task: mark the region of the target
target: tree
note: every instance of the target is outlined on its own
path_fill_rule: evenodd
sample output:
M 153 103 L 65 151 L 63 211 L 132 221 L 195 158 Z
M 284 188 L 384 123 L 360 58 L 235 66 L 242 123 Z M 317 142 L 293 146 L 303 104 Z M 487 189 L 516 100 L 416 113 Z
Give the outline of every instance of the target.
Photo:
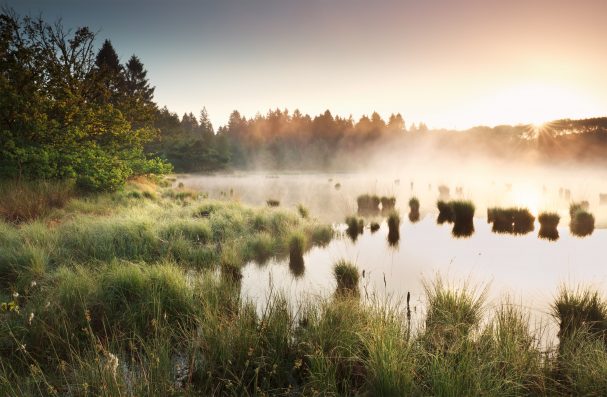
M 396 135 L 401 133 L 405 131 L 405 122 L 401 114 L 397 113 L 396 115 L 392 114 L 390 115 L 389 120 L 387 126 L 390 133 Z
M 199 125 L 201 132 L 203 140 L 208 141 L 212 138 L 214 134 L 214 130 L 205 106 L 201 111 L 199 121 Z
M 137 56 L 132 55 L 124 69 L 125 73 L 124 90 L 124 101 L 121 107 L 127 118 L 134 128 L 139 128 L 152 125 L 157 109 L 156 105 L 153 100 L 155 87 L 151 86 L 147 77 L 147 72 L 142 63 Z
M 108 69 L 104 60 L 112 58 L 107 49 L 95 61 L 93 45 L 95 36 L 86 26 L 72 31 L 64 29 L 60 22 L 51 25 L 38 18 L 20 18 L 11 12 L 4 12 L 0 17 L 0 89 L 0 175 L 11 178 L 74 178 L 81 187 L 93 190 L 113 190 L 120 186 L 129 175 L 154 171 L 162 172 L 168 170 L 168 165 L 156 159 L 148 159 L 143 153 L 143 144 L 153 137 L 152 131 L 144 129 L 133 130 L 121 112 L 111 103 L 92 101 L 90 95 L 98 87 L 97 72 Z
M 125 81 L 124 70 L 120 62 L 117 54 L 110 41 L 106 39 L 97 54 L 95 61 L 94 78 L 96 86 L 93 92 L 93 97 L 98 103 L 105 104 L 119 105 L 123 95 L 125 86 Z

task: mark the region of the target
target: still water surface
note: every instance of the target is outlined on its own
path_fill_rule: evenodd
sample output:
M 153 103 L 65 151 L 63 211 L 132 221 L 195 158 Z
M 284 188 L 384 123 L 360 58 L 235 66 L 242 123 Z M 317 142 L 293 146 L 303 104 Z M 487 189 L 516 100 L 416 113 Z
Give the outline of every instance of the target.
M 325 222 L 333 223 L 338 235 L 327 247 L 314 247 L 304 255 L 305 268 L 302 275 L 294 275 L 290 270 L 288 260 L 272 259 L 263 264 L 251 263 L 243 269 L 242 296 L 255 302 L 261 309 L 270 291 L 283 291 L 294 303 L 311 296 L 328 297 L 335 291 L 335 283 L 332 273 L 333 263 L 342 258 L 353 262 L 365 276 L 361 280 L 362 294 L 399 299 L 410 291 L 412 306 L 419 314 L 423 309 L 424 295 L 423 280 L 432 281 L 438 275 L 457 288 L 465 283 L 481 288 L 489 285 L 489 308 L 495 307 L 506 298 L 529 309 L 533 321 L 549 322 L 549 307 L 560 285 L 588 285 L 603 290 L 607 285 L 607 264 L 604 258 L 607 250 L 607 229 L 601 228 L 607 219 L 607 209 L 599 204 L 600 182 L 575 185 L 575 181 L 545 180 L 541 185 L 523 179 L 512 182 L 489 180 L 461 186 L 440 181 L 418 181 L 350 174 L 243 174 L 210 176 L 184 175 L 177 179 L 188 187 L 206 192 L 212 198 L 231 199 L 252 205 L 264 205 L 268 198 L 279 199 L 282 207 L 292 208 L 299 203 L 306 205 L 314 216 Z M 356 196 L 365 193 L 395 196 L 401 213 L 400 240 L 397 246 L 391 246 L 387 239 L 388 232 L 386 222 L 380 218 L 381 228 L 373 234 L 368 228 L 353 242 L 344 232 L 343 218 L 356 212 Z M 536 220 L 535 230 L 525 235 L 494 234 L 486 220 L 486 207 L 518 205 L 528 207 L 535 215 L 544 210 L 558 211 L 561 216 L 558 241 L 550 241 L 537 238 L 539 226 Z M 450 224 L 436 225 L 438 184 L 450 186 L 452 198 L 473 199 L 477 208 L 474 223 L 475 232 L 468 238 L 453 238 Z M 591 236 L 580 238 L 571 235 L 568 228 L 568 205 L 571 200 L 587 200 L 597 219 L 597 228 Z M 421 220 L 413 224 L 407 219 L 408 201 L 414 195 L 421 201 Z M 571 190 L 571 198 L 559 194 L 563 189 Z M 457 187 L 461 187 L 461 194 L 453 194 Z

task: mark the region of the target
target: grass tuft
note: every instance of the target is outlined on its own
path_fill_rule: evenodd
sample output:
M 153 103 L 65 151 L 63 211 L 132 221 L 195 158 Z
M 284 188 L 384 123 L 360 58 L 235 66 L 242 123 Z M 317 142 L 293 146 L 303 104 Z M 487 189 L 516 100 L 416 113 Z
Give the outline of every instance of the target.
M 560 221 L 560 217 L 557 213 L 547 212 L 539 213 L 538 220 L 540 224 L 539 237 L 544 238 L 550 240 L 556 240 L 559 238 L 558 225 Z
M 334 266 L 333 273 L 337 282 L 337 287 L 339 291 L 355 291 L 358 289 L 359 275 L 358 269 L 352 264 L 342 259 L 337 262 Z
M 579 203 L 574 203 L 570 205 L 570 230 L 573 235 L 580 237 L 584 237 L 592 234 L 594 230 L 595 226 L 595 219 L 593 215 L 587 211 L 588 207 L 588 202 L 581 202 Z

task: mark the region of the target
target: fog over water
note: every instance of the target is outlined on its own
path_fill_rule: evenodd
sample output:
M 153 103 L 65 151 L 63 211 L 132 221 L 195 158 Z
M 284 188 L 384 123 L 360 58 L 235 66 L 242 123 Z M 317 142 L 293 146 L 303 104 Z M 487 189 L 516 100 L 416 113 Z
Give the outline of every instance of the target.
M 424 303 L 423 280 L 432 281 L 439 275 L 449 283 L 459 287 L 466 283 L 478 288 L 489 286 L 489 308 L 494 307 L 506 299 L 530 309 L 534 322 L 549 324 L 549 307 L 560 285 L 588 285 L 600 288 L 607 287 L 607 271 L 604 258 L 604 248 L 607 243 L 607 205 L 600 205 L 599 194 L 607 191 L 606 171 L 597 169 L 533 167 L 467 164 L 453 165 L 439 164 L 428 158 L 427 163 L 390 168 L 384 167 L 384 171 L 350 173 L 328 172 L 309 173 L 264 171 L 209 175 L 180 175 L 176 182 L 208 194 L 210 198 L 239 201 L 247 205 L 264 206 L 267 199 L 278 199 L 282 208 L 294 209 L 300 203 L 309 208 L 311 216 L 334 225 L 336 236 L 328 246 L 311 248 L 304 256 L 305 269 L 302 275 L 296 276 L 290 272 L 288 259 L 271 259 L 264 264 L 252 263 L 243 269 L 242 297 L 256 302 L 261 311 L 270 291 L 284 291 L 294 304 L 306 297 L 329 297 L 335 290 L 335 281 L 332 273 L 334 262 L 343 258 L 352 261 L 365 275 L 361 280 L 361 294 L 370 297 L 401 299 L 410 291 L 415 315 L 420 319 Z M 536 216 L 543 211 L 556 211 L 561 216 L 558 241 L 551 241 L 538 238 L 539 224 L 536 219 L 534 230 L 524 235 L 495 234 L 487 220 L 487 207 L 510 206 L 526 207 Z M 387 241 L 388 229 L 382 216 L 367 218 L 365 231 L 354 241 L 345 234 L 344 218 L 357 212 L 356 197 L 364 193 L 396 197 L 396 208 L 401 213 L 400 240 L 396 246 L 391 246 Z M 439 196 L 438 185 L 449 186 L 450 198 L 472 200 L 475 205 L 474 232 L 469 238 L 454 238 L 449 224 L 438 225 L 436 203 Z M 597 227 L 591 235 L 583 238 L 573 236 L 569 230 L 569 203 L 582 200 L 589 201 L 589 211 L 595 215 Z M 420 221 L 413 223 L 408 218 L 408 200 L 415 195 L 420 201 Z M 378 232 L 372 233 L 367 226 L 372 219 L 381 223 Z M 553 338 L 556 331 L 550 323 L 548 339 Z

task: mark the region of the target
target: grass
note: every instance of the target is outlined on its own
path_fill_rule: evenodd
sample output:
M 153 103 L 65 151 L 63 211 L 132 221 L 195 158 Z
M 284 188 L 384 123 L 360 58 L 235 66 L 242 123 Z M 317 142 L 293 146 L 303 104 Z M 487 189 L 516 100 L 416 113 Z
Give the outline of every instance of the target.
M 555 299 L 552 312 L 561 330 L 557 349 L 541 347 L 541 333 L 530 328 L 528 311 L 508 303 L 486 306 L 486 289 L 451 286 L 439 279 L 425 284 L 425 293 L 412 321 L 407 320 L 403 303 L 355 293 L 338 294 L 325 298 L 309 296 L 296 303 L 278 290 L 253 303 L 242 298 L 242 265 L 257 255 L 302 255 L 309 242 L 330 239 L 333 229 L 282 209 L 248 208 L 232 202 L 220 202 L 191 197 L 184 200 L 151 187 L 155 200 L 123 192 L 71 199 L 61 208 L 53 208 L 48 215 L 17 225 L 0 221 L 0 395 L 139 395 L 162 396 L 230 395 L 551 395 L 604 395 L 607 390 L 606 302 L 595 290 L 562 288 Z M 361 280 L 357 268 L 341 260 L 334 268 L 337 285 L 355 292 Z M 295 274 L 302 269 L 288 265 Z M 358 217 L 352 223 L 360 230 Z
M 492 227 L 492 231 L 496 233 L 521 234 L 526 234 L 534 230 L 534 226 L 535 218 L 527 208 L 489 208 L 487 211 L 488 216 L 487 218 L 489 223 L 493 223 Z
M 414 223 L 420 220 L 420 215 L 419 211 L 420 205 L 419 201 L 416 197 L 412 197 L 409 201 L 410 212 L 409 213 L 409 220 Z
M 456 237 L 469 237 L 474 231 L 474 225 L 473 221 L 475 210 L 474 204 L 470 201 L 457 200 L 449 202 L 452 213 L 453 225 L 452 234 Z
M 291 261 L 298 260 L 302 260 L 306 245 L 306 238 L 304 234 L 300 232 L 294 232 L 289 238 L 289 255 Z
M 454 219 L 454 215 L 453 210 L 450 204 L 450 203 L 440 200 L 437 203 L 437 207 L 439 211 L 439 216 L 438 214 L 437 222 L 438 224 L 442 224 L 446 222 L 448 223 L 452 223 Z
M 373 215 L 378 214 L 380 210 L 379 206 L 381 202 L 381 200 L 378 196 L 374 195 L 365 194 L 357 197 L 358 213 L 365 216 L 369 215 Z
M 575 335 L 579 332 L 583 332 L 601 338 L 603 341 L 607 336 L 607 304 L 598 292 L 589 288 L 573 290 L 561 287 L 558 293 L 552 308 L 552 314 L 559 324 L 559 337 L 562 341 Z
M 3 181 L 0 185 L 0 219 L 13 223 L 21 223 L 31 221 L 49 215 L 53 209 L 63 208 L 76 194 L 75 188 L 73 183 L 68 181 L 64 182 L 56 181 Z
M 423 283 L 428 301 L 428 306 L 425 323 L 426 333 L 433 345 L 447 348 L 449 344 L 466 337 L 479 326 L 483 315 L 483 306 L 485 302 L 487 290 L 485 289 L 478 292 L 466 285 L 459 289 L 451 288 L 445 284 L 441 278 L 437 277 L 435 281 Z
M 538 220 L 540 224 L 539 237 L 551 240 L 555 240 L 559 238 L 559 233 L 557 228 L 560 221 L 560 217 L 557 213 L 547 212 L 539 213 Z
M 358 235 L 363 233 L 364 229 L 364 221 L 362 218 L 358 218 L 354 216 L 350 216 L 345 219 L 346 227 L 346 234 L 355 242 L 358 236 Z
M 268 199 L 266 202 L 267 206 L 270 207 L 279 207 L 280 205 L 280 201 L 275 199 Z
M 351 263 L 345 260 L 339 260 L 334 266 L 333 273 L 337 283 L 337 287 L 338 291 L 350 292 L 358 290 L 358 284 L 360 276 L 357 268 Z
M 297 206 L 297 210 L 300 216 L 305 219 L 309 217 L 309 210 L 302 204 L 298 204 Z
M 377 222 L 371 222 L 370 225 L 370 230 L 373 234 L 374 233 L 379 230 L 380 226 L 381 225 Z
M 416 211 L 418 212 L 420 208 L 420 203 L 418 198 L 414 197 L 413 197 L 409 200 L 409 204 L 408 202 L 411 211 Z
M 604 302 L 592 294 L 557 300 L 584 313 L 584 322 L 559 343 L 559 349 L 549 355 L 538 345 L 539 336 L 530 331 L 528 316 L 521 308 L 508 303 L 499 306 L 487 320 L 486 290 L 464 286 L 456 289 L 439 279 L 425 284 L 427 309 L 419 318 L 424 326 L 411 332 L 400 306 L 373 300 L 363 303 L 357 294 L 347 293 L 324 300 L 310 299 L 294 310 L 282 293 L 271 293 L 260 312 L 253 303 L 240 300 L 240 284 L 231 277 L 215 277 L 211 271 L 191 276 L 175 264 L 112 263 L 99 269 L 62 267 L 44 287 L 24 293 L 18 298 L 22 313 L 37 313 L 30 325 L 27 316 L 3 311 L 0 338 L 4 358 L 0 366 L 0 390 L 9 395 L 37 395 L 39 390 L 84 394 L 96 391 L 103 395 L 261 395 L 335 395 L 600 395 L 605 386 L 607 354 L 599 333 L 587 331 L 597 312 L 604 313 Z M 356 291 L 360 279 L 357 268 L 341 260 L 333 267 L 338 287 L 347 292 Z
M 389 231 L 389 232 L 393 233 L 397 233 L 399 232 L 400 220 L 400 216 L 398 212 L 397 211 L 393 211 L 388 215 L 387 219 L 387 223 Z
M 382 212 L 386 213 L 387 212 L 395 209 L 396 199 L 396 198 L 392 196 L 390 197 L 382 196 L 380 199 Z
M 389 213 L 387 218 L 388 232 L 388 238 L 387 236 L 388 241 L 391 246 L 396 246 L 400 239 L 400 214 L 394 210 Z
M 595 224 L 595 219 L 593 215 L 587 211 L 588 207 L 588 202 L 581 202 L 579 203 L 572 203 L 570 206 L 570 230 L 573 235 L 580 237 L 584 237 L 592 234 L 594 230 Z

